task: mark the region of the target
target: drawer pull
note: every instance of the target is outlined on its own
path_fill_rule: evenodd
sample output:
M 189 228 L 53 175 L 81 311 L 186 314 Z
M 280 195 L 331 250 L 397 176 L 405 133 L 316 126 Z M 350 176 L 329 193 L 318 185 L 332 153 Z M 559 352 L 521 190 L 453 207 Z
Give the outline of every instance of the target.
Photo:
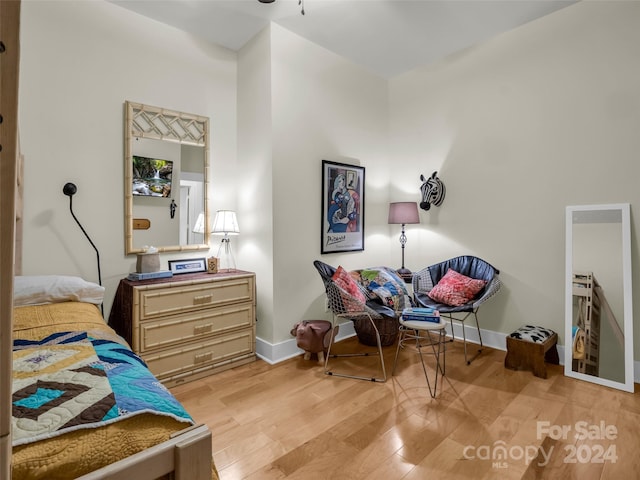
M 209 303 L 211 303 L 213 299 L 213 295 L 212 294 L 208 294 L 208 295 L 197 296 L 193 297 L 194 304 L 197 305 Z
M 209 324 L 199 325 L 194 327 L 194 335 L 200 335 L 202 334 L 211 332 L 213 328 L 213 324 L 211 323 L 207 323 Z
M 210 361 L 213 357 L 213 353 L 211 352 L 206 352 L 208 353 L 199 354 L 195 356 L 195 358 L 194 362 L 197 363 L 202 363 L 208 361 Z

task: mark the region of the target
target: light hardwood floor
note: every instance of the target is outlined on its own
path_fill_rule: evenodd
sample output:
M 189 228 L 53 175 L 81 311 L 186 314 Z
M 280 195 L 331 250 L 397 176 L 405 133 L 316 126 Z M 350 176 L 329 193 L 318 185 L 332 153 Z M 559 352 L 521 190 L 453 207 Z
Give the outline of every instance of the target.
M 369 480 L 478 479 L 635 479 L 640 468 L 640 395 L 631 394 L 564 377 L 561 366 L 548 365 L 549 379 L 540 379 L 527 372 L 506 370 L 503 365 L 505 352 L 486 348 L 468 367 L 464 362 L 461 342 L 448 343 L 445 376 L 436 400 L 430 398 L 417 353 L 402 349 L 395 377 L 390 375 L 396 346 L 384 348 L 388 377 L 386 384 L 326 376 L 320 364 L 298 357 L 272 366 L 260 360 L 171 390 L 196 420 L 207 424 L 213 432 L 213 456 L 222 480 L 251 479 L 365 479 Z M 347 360 L 351 368 L 375 367 L 376 357 Z M 360 347 L 354 338 L 337 344 L 342 351 Z M 425 357 L 433 370 L 434 357 Z

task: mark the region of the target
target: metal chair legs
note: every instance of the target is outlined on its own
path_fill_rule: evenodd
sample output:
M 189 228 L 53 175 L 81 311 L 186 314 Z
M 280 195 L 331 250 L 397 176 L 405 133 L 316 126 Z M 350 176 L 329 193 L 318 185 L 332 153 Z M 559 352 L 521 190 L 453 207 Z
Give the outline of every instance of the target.
M 349 319 L 349 317 L 341 315 L 334 316 L 334 327 L 332 330 L 325 360 L 324 369 L 324 373 L 327 375 L 334 376 L 384 383 L 387 379 L 381 342 L 379 331 L 370 315 L 364 312 L 360 315 L 366 315 L 371 323 L 376 334 L 378 353 L 361 352 L 340 354 L 331 354 L 331 348 L 334 342 L 335 332 L 335 318 L 345 318 Z M 382 376 L 380 377 L 368 377 L 336 372 L 329 369 L 329 362 L 330 358 L 347 357 L 373 356 L 374 355 L 378 355 L 380 360 L 380 365 Z
M 421 330 L 400 326 L 400 334 L 394 360 L 394 366 L 392 372 L 394 376 L 400 348 L 404 348 L 404 342 L 407 340 L 415 340 L 415 346 L 418 352 L 431 397 L 433 398 L 437 397 L 438 380 L 439 374 L 444 377 L 446 365 L 446 348 L 444 345 L 446 333 L 444 327 L 436 330 Z M 427 371 L 422 350 L 422 346 L 431 346 L 432 351 L 436 359 L 435 378 L 433 388 Z M 437 334 L 437 342 L 432 338 L 431 333 L 432 331 Z M 429 343 L 422 344 L 426 339 Z M 442 354 L 442 362 L 439 360 Z M 424 331 L 425 335 L 420 334 Z
M 452 337 L 450 341 L 454 341 L 455 339 L 454 327 L 453 320 L 460 322 L 462 333 L 463 339 L 464 355 L 466 364 L 468 365 L 482 352 L 483 344 L 481 334 L 477 317 L 477 311 L 475 310 L 471 312 L 467 312 L 463 318 L 459 319 L 453 317 L 453 314 L 447 313 L 441 313 L 441 315 L 449 318 L 451 327 L 451 331 Z M 467 350 L 466 331 L 465 333 L 464 323 L 468 317 L 473 314 L 474 317 L 480 343 L 480 347 L 472 358 L 468 360 Z

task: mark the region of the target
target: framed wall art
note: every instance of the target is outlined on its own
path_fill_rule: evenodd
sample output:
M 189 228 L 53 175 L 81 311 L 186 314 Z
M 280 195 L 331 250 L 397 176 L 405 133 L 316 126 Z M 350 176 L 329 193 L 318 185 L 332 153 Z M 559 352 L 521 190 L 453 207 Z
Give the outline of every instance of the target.
M 322 169 L 321 254 L 364 250 L 364 195 L 365 167 L 350 165 L 323 160 Z
M 181 274 L 203 272 L 207 271 L 207 263 L 205 258 L 198 258 L 194 259 L 174 260 L 168 260 L 169 269 L 174 275 Z

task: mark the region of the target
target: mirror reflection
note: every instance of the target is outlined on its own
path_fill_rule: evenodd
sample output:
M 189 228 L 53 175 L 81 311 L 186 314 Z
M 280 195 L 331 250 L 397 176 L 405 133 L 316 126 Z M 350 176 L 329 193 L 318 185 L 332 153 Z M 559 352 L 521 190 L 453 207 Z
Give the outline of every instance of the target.
M 629 219 L 629 205 L 612 205 L 567 207 L 567 274 L 570 284 L 567 293 L 567 319 L 566 338 L 570 339 L 565 350 L 565 373 L 578 378 L 627 390 L 633 387 L 633 358 L 632 333 Z
M 208 176 L 208 118 L 130 102 L 126 102 L 125 173 L 125 248 L 127 254 L 143 252 L 145 246 L 154 246 L 160 251 L 171 251 L 208 249 L 210 218 L 207 206 Z

